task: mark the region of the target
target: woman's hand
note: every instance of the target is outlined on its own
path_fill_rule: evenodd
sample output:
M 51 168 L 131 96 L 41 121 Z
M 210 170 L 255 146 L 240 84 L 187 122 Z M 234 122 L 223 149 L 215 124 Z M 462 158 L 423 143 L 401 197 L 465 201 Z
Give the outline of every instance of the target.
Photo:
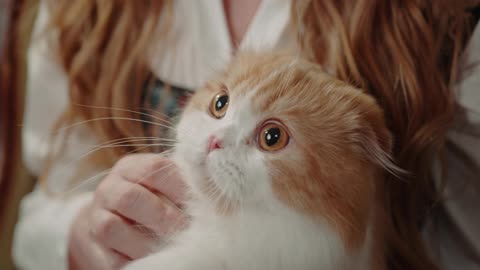
M 104 179 L 95 192 L 94 200 L 80 211 L 72 226 L 69 244 L 69 260 L 70 270 L 97 269 L 118 269 L 131 260 L 140 258 L 148 254 L 158 245 L 160 240 L 167 238 L 173 233 L 183 228 L 186 223 L 186 218 L 180 208 L 184 195 L 184 185 L 176 167 L 171 161 L 154 154 L 138 154 L 125 157 L 117 162 L 109 175 Z

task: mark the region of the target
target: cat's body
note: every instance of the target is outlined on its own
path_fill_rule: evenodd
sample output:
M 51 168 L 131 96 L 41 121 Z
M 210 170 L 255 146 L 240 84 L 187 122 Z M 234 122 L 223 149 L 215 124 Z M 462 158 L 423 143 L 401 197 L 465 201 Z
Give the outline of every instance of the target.
M 193 217 L 190 227 L 174 236 L 170 244 L 156 253 L 126 266 L 128 270 L 168 269 L 173 270 L 235 270 L 248 269 L 257 270 L 371 269 L 380 270 L 384 268 L 381 240 L 383 236 L 381 197 L 378 193 L 386 169 L 395 168 L 388 160 L 390 137 L 384 123 L 382 112 L 371 97 L 324 74 L 318 66 L 291 56 L 281 54 L 241 55 L 218 80 L 211 82 L 192 97 L 178 126 L 178 142 L 174 157 L 190 188 L 192 198 L 187 204 L 187 213 Z
M 190 211 L 194 214 L 192 225 L 188 230 L 177 236 L 173 245 L 133 264 L 127 269 L 167 269 L 178 270 L 182 269 L 241 270 L 277 270 L 303 269 L 307 270 L 328 269 L 368 269 L 368 253 L 351 255 L 347 256 L 341 241 L 332 229 L 325 225 L 317 224 L 307 220 L 297 213 L 281 208 L 276 211 L 247 211 L 238 215 L 219 217 L 217 213 L 207 206 L 202 206 Z M 359 265 L 359 268 L 352 268 L 348 265 Z

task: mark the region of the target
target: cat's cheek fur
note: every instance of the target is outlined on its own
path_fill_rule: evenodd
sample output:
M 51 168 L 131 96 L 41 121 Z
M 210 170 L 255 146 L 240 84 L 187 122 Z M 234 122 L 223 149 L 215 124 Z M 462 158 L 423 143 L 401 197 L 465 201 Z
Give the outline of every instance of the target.
M 177 127 L 177 142 L 172 158 L 182 167 L 181 170 L 187 172 L 193 171 L 199 173 L 201 173 L 204 166 L 207 148 L 206 143 L 210 134 L 208 131 L 214 127 L 213 120 L 204 112 L 197 110 L 188 115 L 188 117 L 183 117 Z M 185 177 L 188 185 L 193 186 L 195 185 L 195 181 L 189 177 Z M 201 127 L 198 123 L 202 123 Z M 199 178 L 201 175 L 197 175 Z
M 262 159 L 260 155 L 256 155 L 251 149 L 242 149 L 238 151 L 221 150 L 213 153 L 208 157 L 206 165 L 211 176 L 209 179 L 215 187 L 225 195 L 226 199 L 237 205 L 244 205 L 247 203 L 254 204 L 252 203 L 263 204 L 270 198 L 269 176 Z M 248 148 L 244 146 L 243 148 Z M 211 199 L 216 199 L 212 197 Z

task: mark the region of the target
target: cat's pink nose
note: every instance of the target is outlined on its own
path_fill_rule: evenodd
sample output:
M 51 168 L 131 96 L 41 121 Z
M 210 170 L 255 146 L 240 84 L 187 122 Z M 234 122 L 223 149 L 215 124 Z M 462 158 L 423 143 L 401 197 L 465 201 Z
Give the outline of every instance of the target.
M 221 140 L 216 137 L 213 135 L 211 135 L 208 140 L 208 153 L 209 153 L 217 149 L 221 149 L 222 147 Z

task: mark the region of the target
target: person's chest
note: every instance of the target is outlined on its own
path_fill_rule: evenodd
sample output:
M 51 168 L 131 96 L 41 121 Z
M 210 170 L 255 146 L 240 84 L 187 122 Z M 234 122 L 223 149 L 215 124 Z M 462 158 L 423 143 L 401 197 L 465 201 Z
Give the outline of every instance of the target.
M 166 33 L 160 33 L 161 37 L 155 47 L 151 60 L 152 73 L 164 83 L 176 87 L 193 91 L 203 85 L 205 81 L 211 78 L 228 64 L 237 51 L 252 50 L 258 51 L 280 49 L 296 49 L 295 37 L 290 24 L 290 13 L 291 5 L 290 0 L 262 0 L 250 22 L 239 44 L 233 46 L 222 0 L 199 0 L 195 1 L 183 0 L 174 1 L 173 13 L 170 30 Z

